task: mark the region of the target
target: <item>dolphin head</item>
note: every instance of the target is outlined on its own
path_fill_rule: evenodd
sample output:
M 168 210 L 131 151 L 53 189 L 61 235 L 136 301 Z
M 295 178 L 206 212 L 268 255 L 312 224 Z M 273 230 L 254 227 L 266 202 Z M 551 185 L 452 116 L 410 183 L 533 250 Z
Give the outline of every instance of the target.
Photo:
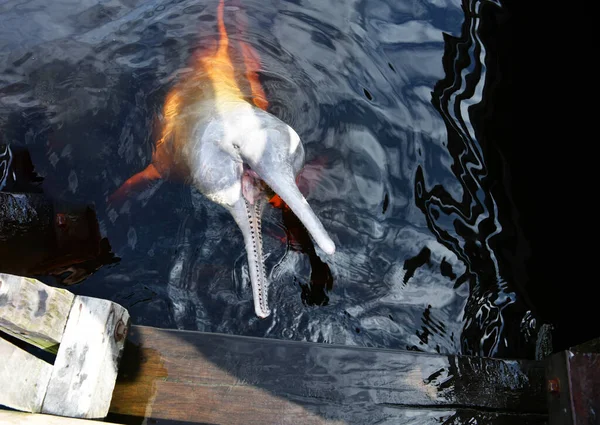
M 262 213 L 269 197 L 276 193 L 290 208 L 304 225 L 318 246 L 326 253 L 332 255 L 335 251 L 335 245 L 320 221 L 296 185 L 296 177 L 304 165 L 304 149 L 299 136 L 290 126 L 276 117 L 258 108 L 246 104 L 230 108 L 227 114 L 221 114 L 203 127 L 197 138 L 198 142 L 193 149 L 194 163 L 191 167 L 196 185 L 208 198 L 224 206 L 229 210 L 242 232 L 247 253 L 256 316 L 263 318 L 270 316 L 268 302 L 268 281 L 264 267 L 261 222 Z

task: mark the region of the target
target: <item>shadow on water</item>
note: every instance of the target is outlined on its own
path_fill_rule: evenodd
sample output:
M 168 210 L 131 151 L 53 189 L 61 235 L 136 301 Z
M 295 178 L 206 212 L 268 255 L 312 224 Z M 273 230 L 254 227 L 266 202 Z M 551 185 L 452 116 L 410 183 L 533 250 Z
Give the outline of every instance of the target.
M 36 172 L 26 148 L 0 144 L 0 272 L 42 278 L 52 276 L 54 281 L 63 285 L 72 285 L 80 282 L 91 275 L 102 266 L 119 261 L 113 254 L 107 238 L 101 236 L 95 211 L 90 205 L 70 204 L 50 198 L 43 193 L 41 186 L 42 179 Z
M 150 186 L 117 209 L 107 207 L 106 198 L 126 179 L 149 164 L 164 97 L 193 50 L 215 46 L 215 10 L 208 2 L 113 1 L 105 3 L 79 2 L 66 10 L 42 6 L 26 8 L 6 2 L 0 8 L 0 122 L 3 143 L 26 144 L 42 177 L 45 192 L 59 199 L 95 204 L 102 233 L 107 236 L 120 262 L 100 269 L 72 290 L 80 294 L 111 299 L 127 307 L 135 324 L 265 337 L 433 352 L 532 358 L 539 326 L 522 287 L 523 254 L 527 249 L 499 168 L 489 169 L 487 157 L 497 155 L 492 145 L 503 141 L 491 138 L 482 123 L 493 122 L 497 63 L 485 44 L 505 25 L 506 9 L 492 1 L 437 2 L 347 1 L 342 6 L 316 1 L 268 3 L 249 0 L 227 10 L 232 32 L 238 20 L 244 20 L 248 31 L 231 35 L 249 42 L 259 51 L 264 70 L 260 76 L 271 105 L 269 110 L 297 130 L 307 149 L 309 201 L 339 247 L 333 258 L 320 255 L 292 217 L 279 209 L 269 209 L 264 218 L 266 262 L 270 271 L 272 316 L 262 321 L 255 318 L 242 239 L 229 214 L 187 186 L 165 182 Z M 25 21 L 32 27 L 25 32 L 18 28 Z

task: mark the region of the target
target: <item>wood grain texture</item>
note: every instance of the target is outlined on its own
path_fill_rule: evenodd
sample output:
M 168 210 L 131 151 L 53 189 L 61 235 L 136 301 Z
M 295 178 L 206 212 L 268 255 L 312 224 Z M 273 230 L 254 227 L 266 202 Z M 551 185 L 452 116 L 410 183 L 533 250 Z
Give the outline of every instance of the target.
M 543 365 L 536 362 L 433 355 L 413 352 L 373 349 L 158 329 L 134 326 L 131 330 L 110 410 L 112 417 L 121 419 L 146 418 L 158 424 L 359 424 L 410 423 L 411 415 L 420 416 L 418 423 L 459 423 L 465 415 L 488 417 L 488 423 L 541 424 L 546 420 Z
M 52 371 L 52 365 L 31 355 L 0 337 L 0 404 L 15 409 L 31 412 L 40 412 Z M 0 424 L 5 423 L 0 420 Z
M 75 296 L 67 290 L 48 286 L 35 279 L 7 274 L 0 274 L 0 328 L 11 335 L 38 347 L 56 353 L 58 345 L 61 341 L 69 313 Z
M 548 425 L 548 415 L 532 414 L 517 414 L 497 412 L 482 412 L 477 410 L 463 409 L 444 409 L 388 408 L 384 409 L 387 418 L 380 420 L 373 419 L 367 414 L 358 416 L 347 422 L 339 420 L 322 418 L 311 414 L 300 417 L 288 417 L 285 411 L 274 412 L 261 418 L 254 417 L 249 414 L 244 417 L 229 410 L 230 406 L 223 406 L 223 419 L 216 422 L 207 422 L 196 419 L 182 420 L 132 417 L 125 415 L 108 414 L 110 419 L 120 424 L 129 425 L 216 425 L 247 424 L 280 425 L 284 424 L 307 425 L 335 425 L 340 424 L 387 425 Z
M 47 392 L 42 409 L 42 413 L 82 418 L 104 418 L 108 411 L 117 375 L 119 361 L 121 357 L 125 340 L 126 330 L 129 325 L 129 314 L 123 307 L 107 300 L 81 296 L 76 296 L 57 355 Z
M 550 419 L 549 425 L 563 425 L 596 424 L 600 423 L 600 354 L 591 352 L 585 352 L 569 349 L 554 354 L 545 360 L 549 389 L 547 393 L 548 407 Z M 592 349 L 598 346 L 592 342 L 584 345 Z
M 84 419 L 78 419 L 42 414 L 37 414 L 0 410 L 0 424 L 5 425 L 98 425 L 98 422 Z M 115 423 L 109 422 L 101 422 L 105 425 L 116 425 Z

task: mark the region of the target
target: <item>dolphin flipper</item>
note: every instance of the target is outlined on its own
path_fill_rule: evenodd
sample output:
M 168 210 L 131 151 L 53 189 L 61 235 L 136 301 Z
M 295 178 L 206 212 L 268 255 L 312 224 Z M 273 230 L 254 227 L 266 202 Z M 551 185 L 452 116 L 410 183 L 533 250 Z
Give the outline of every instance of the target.
M 145 169 L 129 178 L 112 194 L 108 198 L 108 203 L 114 204 L 123 202 L 126 197 L 132 192 L 139 190 L 148 186 L 152 182 L 162 178 L 161 174 L 158 171 L 155 166 L 151 162 Z

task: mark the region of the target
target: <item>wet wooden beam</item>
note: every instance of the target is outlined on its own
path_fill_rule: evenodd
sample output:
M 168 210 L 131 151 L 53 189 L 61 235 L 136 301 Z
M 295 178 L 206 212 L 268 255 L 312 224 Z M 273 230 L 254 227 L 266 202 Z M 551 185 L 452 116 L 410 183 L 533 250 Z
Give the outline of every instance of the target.
M 179 424 L 263 424 L 267 423 L 294 424 L 371 424 L 380 423 L 458 424 L 469 418 L 491 424 L 542 424 L 547 422 L 543 364 L 538 362 L 435 355 L 413 352 L 375 349 L 171 330 L 134 326 L 130 331 L 108 418 L 125 423 L 134 423 L 146 418 L 148 422 L 166 420 Z
M 547 392 L 550 419 L 548 425 L 564 425 L 595 424 L 600 423 L 600 338 L 554 354 L 546 360 Z
M 290 410 L 276 410 L 260 418 L 256 416 L 255 409 L 249 409 L 245 418 L 240 417 L 244 415 L 234 411 L 228 414 L 230 406 L 221 406 L 219 410 L 223 412 L 219 420 L 216 414 L 214 422 L 204 422 L 193 419 L 181 420 L 163 420 L 155 419 L 144 423 L 143 418 L 124 415 L 108 415 L 112 420 L 125 425 L 136 425 L 150 423 L 176 425 L 223 425 L 250 424 L 307 425 L 439 425 L 547 425 L 548 419 L 546 415 L 530 414 L 518 414 L 487 412 L 466 409 L 398 408 L 384 408 L 374 417 L 369 417 L 369 412 L 344 420 L 321 416 L 317 413 L 306 411 L 301 414 L 296 414 Z M 282 407 L 271 403 L 263 407 L 265 409 Z

